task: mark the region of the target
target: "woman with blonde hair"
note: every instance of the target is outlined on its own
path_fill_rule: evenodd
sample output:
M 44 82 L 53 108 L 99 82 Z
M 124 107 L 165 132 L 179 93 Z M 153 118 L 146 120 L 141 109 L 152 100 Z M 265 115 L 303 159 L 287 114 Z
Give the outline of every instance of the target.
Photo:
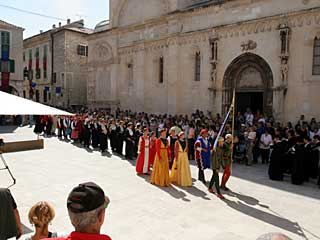
M 57 233 L 55 233 L 49 232 L 48 227 L 50 223 L 51 223 L 55 216 L 55 212 L 52 206 L 47 202 L 42 201 L 37 203 L 30 209 L 28 217 L 31 224 L 35 226 L 35 234 L 28 239 L 33 240 L 38 240 L 46 238 L 53 238 L 57 237 Z

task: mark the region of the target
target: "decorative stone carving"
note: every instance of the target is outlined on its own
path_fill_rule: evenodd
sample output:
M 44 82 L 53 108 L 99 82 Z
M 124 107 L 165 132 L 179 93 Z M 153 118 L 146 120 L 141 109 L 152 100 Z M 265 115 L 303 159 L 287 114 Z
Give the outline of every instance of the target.
M 257 43 L 252 40 L 248 40 L 248 41 L 242 43 L 241 45 L 241 49 L 244 53 L 244 51 L 248 51 L 253 50 L 257 48 Z
M 279 25 L 280 37 L 281 47 L 280 58 L 281 64 L 280 71 L 282 84 L 284 89 L 288 88 L 287 87 L 288 76 L 289 68 L 288 64 L 289 56 L 289 49 L 290 33 L 290 29 L 286 23 L 283 23 Z

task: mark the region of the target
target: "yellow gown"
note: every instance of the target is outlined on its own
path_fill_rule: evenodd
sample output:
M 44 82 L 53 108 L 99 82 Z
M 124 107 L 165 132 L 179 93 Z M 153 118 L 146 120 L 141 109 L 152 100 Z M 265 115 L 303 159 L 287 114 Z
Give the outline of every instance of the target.
M 179 152 L 178 150 L 177 158 L 175 158 L 170 176 L 170 181 L 175 183 L 180 186 L 185 187 L 193 186 L 192 185 L 192 180 L 187 150 L 182 148 L 181 144 L 178 141 Z
M 157 153 L 156 154 L 151 177 L 151 183 L 162 187 L 166 187 L 170 186 L 169 173 L 169 160 L 168 149 L 169 147 L 167 142 L 167 146 L 165 146 L 161 140 L 162 139 L 157 139 L 156 144 Z M 159 157 L 160 154 L 160 159 Z

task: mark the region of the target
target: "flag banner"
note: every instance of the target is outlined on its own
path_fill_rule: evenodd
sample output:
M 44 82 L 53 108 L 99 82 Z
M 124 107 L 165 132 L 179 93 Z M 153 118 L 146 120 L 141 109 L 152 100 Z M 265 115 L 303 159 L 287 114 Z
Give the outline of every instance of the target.
M 50 90 L 50 87 L 46 86 L 45 86 L 44 90 L 47 92 L 51 91 Z
M 33 87 L 31 88 L 34 88 L 38 85 L 36 83 L 32 82 L 31 86 Z
M 56 94 L 61 94 L 62 92 L 62 88 L 60 87 L 56 87 Z

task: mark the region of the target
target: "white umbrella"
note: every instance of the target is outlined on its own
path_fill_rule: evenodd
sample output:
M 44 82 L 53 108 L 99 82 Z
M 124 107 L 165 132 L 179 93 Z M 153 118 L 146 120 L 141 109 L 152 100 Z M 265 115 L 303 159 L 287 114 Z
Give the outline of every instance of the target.
M 75 115 L 68 112 L 64 111 L 45 105 L 26 99 L 10 94 L 0 91 L 0 115 L 54 115 L 71 116 Z

